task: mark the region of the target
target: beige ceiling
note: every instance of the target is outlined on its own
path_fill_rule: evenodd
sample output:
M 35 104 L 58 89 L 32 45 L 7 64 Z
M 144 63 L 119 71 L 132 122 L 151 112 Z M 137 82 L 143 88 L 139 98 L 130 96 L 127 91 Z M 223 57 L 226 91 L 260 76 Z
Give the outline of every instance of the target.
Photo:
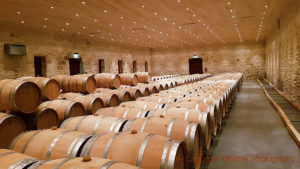
M 186 0 L 0 0 L 0 22 L 24 28 L 36 28 L 48 31 L 58 31 L 67 34 L 75 34 L 82 37 L 117 42 L 126 45 L 140 46 L 152 48 L 167 47 L 193 47 L 203 45 L 208 45 L 218 43 L 232 43 L 236 42 L 243 43 L 247 41 L 257 41 L 264 40 L 266 32 L 270 31 L 270 26 L 278 16 L 281 8 L 293 2 L 293 0 Z M 261 32 L 259 30 L 261 24 Z

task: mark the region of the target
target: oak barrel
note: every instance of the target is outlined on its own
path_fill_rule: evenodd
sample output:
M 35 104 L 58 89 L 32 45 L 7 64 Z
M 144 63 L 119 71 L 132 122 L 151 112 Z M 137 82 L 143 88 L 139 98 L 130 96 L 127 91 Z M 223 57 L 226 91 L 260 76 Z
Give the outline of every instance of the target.
M 55 101 L 50 101 L 44 102 L 39 106 L 39 110 L 45 108 L 50 108 L 54 109 L 57 113 L 61 122 L 69 117 L 80 116 L 85 115 L 86 113 L 84 107 L 81 103 L 77 102 L 70 101 L 66 100 L 53 100 Z
M 102 115 L 88 115 L 90 116 L 85 116 L 73 117 L 69 118 L 62 123 L 60 127 L 62 129 L 66 129 L 70 130 L 79 131 L 94 135 L 102 134 L 107 133 L 116 133 L 121 131 L 126 121 L 120 118 Z
M 123 87 L 121 87 L 117 90 L 125 91 L 129 92 L 131 97 L 131 100 L 135 100 L 140 97 L 142 97 L 142 93 L 141 92 L 138 88 L 130 87 L 124 87 L 124 85 L 121 86 Z
M 159 109 L 163 107 L 163 104 L 158 103 L 154 102 L 140 101 L 131 101 L 129 102 L 120 103 L 122 104 L 119 106 L 125 107 L 129 107 L 138 108 L 144 110 L 152 110 Z
M 103 103 L 102 99 L 101 99 L 97 97 L 90 97 L 83 95 L 81 95 L 77 93 L 64 93 L 59 95 L 59 99 L 65 99 L 67 100 L 81 103 L 84 107 L 87 114 L 93 114 L 99 109 L 103 107 L 104 107 L 104 103 Z
M 179 119 L 174 118 L 170 119 L 162 116 L 159 118 L 155 118 L 151 117 L 147 118 L 141 118 L 128 121 L 124 126 L 123 131 L 128 131 L 135 130 L 140 132 L 144 132 L 168 137 L 172 139 L 183 141 L 187 146 L 188 157 L 186 158 L 191 167 L 198 169 L 200 168 L 201 161 L 202 157 L 202 147 L 201 128 L 198 123 L 194 123 Z
M 138 82 L 138 79 L 136 74 L 124 73 L 120 74 L 119 75 L 121 80 L 121 84 L 123 85 L 136 86 Z
M 16 116 L 4 113 L 0 113 L 0 148 L 8 148 L 10 143 L 16 136 L 25 131 L 26 131 L 26 125 L 24 121 L 20 118 Z
M 85 156 L 87 155 L 105 158 L 120 162 L 125 163 L 146 169 L 153 169 L 166 168 L 172 169 L 174 168 L 179 169 L 183 169 L 187 168 L 186 158 L 186 147 L 184 143 L 180 141 L 176 141 L 163 136 L 155 135 L 144 133 L 138 133 L 135 131 L 130 132 L 121 133 L 113 134 L 106 134 L 98 136 L 93 136 L 85 145 L 81 153 L 81 156 Z
M 137 76 L 138 82 L 141 83 L 146 83 L 150 82 L 151 77 L 148 72 L 138 72 L 134 74 L 138 75 Z
M 38 86 L 34 83 L 26 81 L 20 80 L 15 80 L 8 79 L 4 80 L 0 80 L 0 111 L 19 111 L 25 113 L 30 113 L 34 111 L 37 108 L 41 101 L 41 92 Z
M 118 106 L 120 107 L 114 107 L 101 109 L 96 112 L 95 114 L 102 115 L 104 115 L 116 117 L 128 120 L 131 120 L 136 118 L 145 117 L 147 116 L 147 113 L 151 112 L 147 110 L 141 110 L 140 108 L 136 108 L 126 107 Z
M 12 141 L 10 145 L 10 149 L 36 158 L 42 160 L 56 159 L 63 158 L 71 158 L 75 157 L 79 154 L 81 149 L 85 142 L 90 136 L 85 133 L 60 129 L 52 128 L 54 129 L 41 130 L 37 130 L 25 132 L 19 135 Z
M 22 78 L 18 78 L 18 79 L 32 82 L 36 84 L 40 89 L 41 90 L 42 100 L 55 100 L 58 96 L 60 92 L 60 87 L 58 83 L 55 79 L 51 79 L 43 77 L 20 77 Z
M 87 157 L 81 157 L 66 159 L 60 159 L 52 160 L 48 161 L 48 160 L 38 162 L 30 166 L 28 169 L 71 169 L 75 168 L 80 169 L 138 169 L 137 167 L 122 163 L 103 158 L 86 156 Z
M 203 112 L 195 110 L 192 110 L 184 108 L 170 108 L 168 109 L 161 109 L 150 111 L 147 115 L 147 117 L 160 117 L 162 116 L 166 118 L 175 118 L 185 120 L 196 123 L 199 123 L 201 127 L 201 133 L 203 140 L 203 147 L 205 150 L 209 150 L 211 142 L 211 137 L 212 125 L 210 116 L 208 112 Z
M 121 80 L 119 75 L 117 74 L 106 73 L 103 73 L 99 74 L 95 74 L 94 79 L 95 77 L 97 88 L 110 88 L 115 89 L 119 88 L 119 87 L 121 84 Z
M 38 162 L 38 160 L 34 158 L 27 155 L 16 152 L 10 150 L 4 149 L 0 149 L 0 168 L 5 169 L 19 169 L 26 168 L 37 162 Z
M 95 93 L 87 95 L 85 96 L 94 98 L 96 97 L 100 98 L 103 102 L 105 107 L 114 107 L 119 105 L 120 103 L 119 99 L 117 95 L 110 92 L 105 92 L 101 93 Z

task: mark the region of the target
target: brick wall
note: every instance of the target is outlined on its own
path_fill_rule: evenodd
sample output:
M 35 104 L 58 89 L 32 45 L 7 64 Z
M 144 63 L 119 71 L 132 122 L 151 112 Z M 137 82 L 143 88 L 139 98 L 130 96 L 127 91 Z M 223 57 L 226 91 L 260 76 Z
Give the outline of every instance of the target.
M 203 59 L 203 68 L 206 67 L 209 73 L 215 74 L 227 72 L 243 72 L 246 78 L 261 77 L 265 76 L 265 45 L 262 41 L 258 43 L 234 44 L 228 44 L 219 46 L 217 45 L 208 47 L 204 47 L 195 49 L 175 49 L 151 50 L 151 56 L 152 74 L 158 75 L 167 74 L 189 74 L 189 59 L 193 57 L 195 54 L 199 56 L 198 57 Z
M 137 71 L 145 71 L 144 63 L 147 61 L 149 66 L 149 71 L 151 71 L 150 60 L 150 53 L 149 49 L 132 48 L 126 47 L 111 43 L 84 39 L 74 36 L 70 36 L 57 33 L 48 33 L 37 30 L 17 29 L 17 28 L 0 25 L 0 79 L 9 78 L 14 78 L 22 76 L 34 76 L 34 56 L 42 56 L 46 57 L 47 68 L 47 76 L 50 77 L 59 74 L 69 74 L 69 62 L 68 58 L 72 56 L 73 53 L 78 52 L 82 58 L 84 71 L 88 73 L 98 73 L 98 59 L 104 59 L 105 63 L 105 72 L 118 73 L 118 60 L 123 60 L 124 72 L 132 72 L 133 67 L 132 64 L 135 59 L 137 62 Z M 4 43 L 19 43 L 27 45 L 27 56 L 5 56 L 4 49 Z
M 270 37 L 267 37 L 266 44 L 266 65 L 267 79 L 286 94 L 291 97 L 299 103 L 300 103 L 300 39 L 300 0 L 287 9 L 283 10 L 280 17 L 280 30 L 277 24 L 274 24 L 272 32 Z

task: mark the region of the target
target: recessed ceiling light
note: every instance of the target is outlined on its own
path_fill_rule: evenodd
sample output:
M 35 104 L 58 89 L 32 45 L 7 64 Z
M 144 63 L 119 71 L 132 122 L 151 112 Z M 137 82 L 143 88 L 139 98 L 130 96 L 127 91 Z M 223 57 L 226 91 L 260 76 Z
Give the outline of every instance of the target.
M 122 30 L 125 30 L 124 26 L 123 28 L 122 26 Z
M 174 25 L 175 25 L 175 22 L 171 23 Z
M 112 24 L 109 24 L 110 27 L 112 27 Z
M 265 8 L 268 8 L 268 5 L 265 5 Z
M 50 9 L 54 9 L 53 5 L 52 7 L 51 5 Z
M 121 15 L 120 19 L 124 19 L 123 15 L 122 17 Z
M 147 27 L 145 24 L 144 28 L 146 29 Z
M 183 27 L 179 26 L 179 30 L 180 29 Z
M 154 15 L 158 15 L 157 11 L 156 13 L 155 11 Z
M 44 18 L 45 21 L 49 20 L 47 19 L 49 18 Z
M 104 12 L 105 13 L 107 13 L 109 11 L 105 9 Z
M 109 33 L 109 36 L 113 35 L 111 34 L 113 33 Z
M 231 10 L 230 8 L 230 12 L 233 12 L 232 8 Z
M 76 12 L 75 16 L 79 16 L 78 12 L 77 14 Z
M 136 21 L 132 22 L 135 24 L 136 24 Z
M 104 39 L 104 36 L 102 36 L 101 39 Z
M 232 18 L 235 18 L 235 16 L 232 16 Z
M 197 15 L 193 14 L 193 18 L 194 17 Z
M 18 10 L 17 14 L 21 14 L 20 10 L 19 12 Z
M 80 2 L 85 5 L 87 3 L 84 1 Z
M 167 18 L 165 16 L 164 20 L 167 21 Z
M 48 26 L 45 25 L 42 27 L 46 28 Z
M 64 32 L 66 30 L 64 28 L 60 30 Z
M 80 32 L 77 33 L 80 34 Z
M 98 22 L 98 20 L 96 19 L 94 19 L 94 22 Z
M 189 11 L 189 8 L 186 8 L 187 11 Z
M 232 3 L 229 2 L 226 4 L 230 5 Z
M 71 24 L 67 22 L 66 21 L 66 26 L 69 26 Z
M 142 9 L 143 8 L 146 6 L 142 5 Z
M 163 32 L 160 32 L 161 35 Z
M 22 21 L 20 22 L 23 24 L 26 22 Z
M 81 27 L 84 29 L 86 29 L 86 27 Z

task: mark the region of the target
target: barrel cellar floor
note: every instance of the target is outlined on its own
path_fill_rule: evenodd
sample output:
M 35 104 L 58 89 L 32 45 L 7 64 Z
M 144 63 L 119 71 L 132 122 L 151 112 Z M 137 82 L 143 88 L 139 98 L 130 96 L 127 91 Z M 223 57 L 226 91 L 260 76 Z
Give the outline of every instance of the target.
M 296 144 L 289 134 L 276 111 L 269 102 L 263 92 L 256 80 L 244 80 L 244 82 L 229 113 L 224 121 L 225 124 L 222 126 L 221 131 L 215 139 L 210 151 L 207 154 L 203 161 L 201 168 L 210 169 L 265 169 L 269 168 L 276 169 L 300 169 L 300 152 Z

